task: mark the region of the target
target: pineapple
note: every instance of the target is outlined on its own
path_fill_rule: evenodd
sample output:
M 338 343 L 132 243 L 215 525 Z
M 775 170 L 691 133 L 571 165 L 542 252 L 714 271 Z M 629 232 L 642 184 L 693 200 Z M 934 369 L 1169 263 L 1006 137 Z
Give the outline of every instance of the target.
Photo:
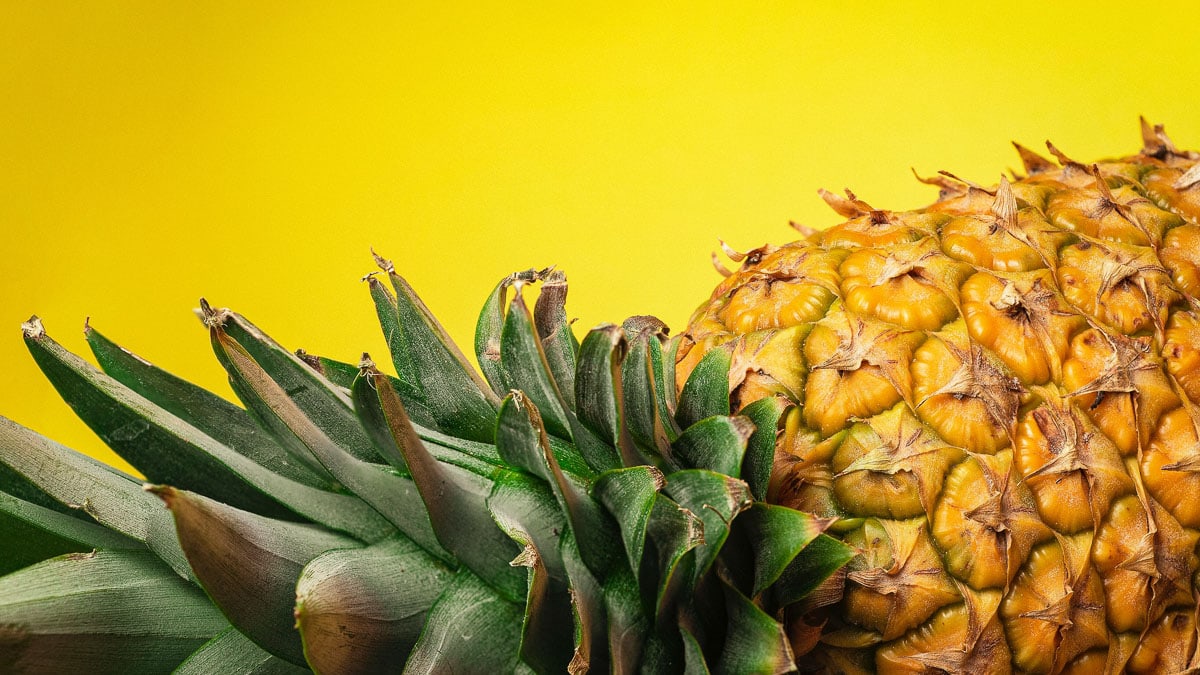
M 1200 155 L 1179 151 L 1159 128 L 1143 124 L 1144 149 L 1136 157 L 1085 165 L 1048 146 L 1058 164 L 1018 146 L 1027 175 L 986 187 L 941 174 L 939 202 L 916 212 L 879 211 L 853 195 L 820 194 L 847 222 L 788 245 L 727 254 L 740 263 L 675 339 L 651 316 L 599 327 L 577 343 L 565 315 L 566 277 L 549 269 L 504 278 L 484 304 L 474 345 L 481 378 L 388 260 L 367 280 L 397 376 L 385 375 L 366 354 L 357 365 L 284 349 L 242 316 L 201 302 L 200 316 L 242 406 L 235 406 L 148 363 L 87 327 L 99 371 L 54 342 L 36 317 L 24 325 L 26 343 L 46 375 L 82 419 L 146 477 L 147 483 L 105 467 L 0 417 L 0 672 L 216 672 L 747 672 L 1184 672 L 1200 668 L 1196 551 L 1200 535 L 1200 436 Z M 541 290 L 531 311 L 522 292 L 537 283 Z
M 1047 144 L 1058 164 L 1017 145 L 1027 175 L 984 187 L 944 173 L 934 180 L 941 198 L 924 210 L 900 212 L 875 209 L 851 193 L 821 195 L 847 221 L 789 245 L 728 253 L 740 264 L 695 313 L 678 349 L 677 384 L 698 370 L 729 366 L 732 411 L 772 397 L 789 402 L 777 444 L 769 500 L 837 521 L 832 531 L 857 554 L 803 612 L 789 610 L 789 632 L 814 649 L 797 663 L 803 669 L 833 672 L 1174 673 L 1200 669 L 1200 599 L 1195 586 L 1200 513 L 1200 154 L 1178 150 L 1160 128 L 1142 121 L 1144 147 L 1138 155 L 1086 165 Z

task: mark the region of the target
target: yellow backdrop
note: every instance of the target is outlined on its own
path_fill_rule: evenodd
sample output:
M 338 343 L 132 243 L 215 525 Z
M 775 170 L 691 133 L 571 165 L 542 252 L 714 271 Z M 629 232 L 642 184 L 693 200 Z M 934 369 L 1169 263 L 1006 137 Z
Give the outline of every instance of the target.
M 824 226 L 837 220 L 814 195 L 817 187 L 851 187 L 870 203 L 896 208 L 918 206 L 933 197 L 909 172 L 946 170 L 987 184 L 1016 161 L 1009 139 L 1037 147 L 1047 138 L 1081 160 L 1138 149 L 1137 115 L 1164 122 L 1180 146 L 1200 147 L 1200 52 L 1190 34 L 1200 21 L 1197 3 L 996 2 L 992 3 L 754 3 L 752 12 L 706 3 L 597 3 L 593 9 L 534 9 L 527 3 L 444 3 L 154 2 L 0 3 L 0 324 L 0 413 L 108 461 L 114 458 L 71 414 L 26 355 L 17 324 L 38 312 L 52 336 L 84 354 L 83 319 L 160 365 L 230 395 L 192 310 L 200 296 L 241 311 L 285 344 L 347 359 L 384 349 L 360 275 L 372 269 L 369 245 L 390 256 L 462 343 L 469 344 L 477 308 L 496 281 L 511 270 L 556 264 L 570 274 L 570 309 L 580 329 L 640 313 L 656 314 L 678 329 L 718 279 L 707 258 L 720 236 L 741 249 L 789 239 L 788 219 Z

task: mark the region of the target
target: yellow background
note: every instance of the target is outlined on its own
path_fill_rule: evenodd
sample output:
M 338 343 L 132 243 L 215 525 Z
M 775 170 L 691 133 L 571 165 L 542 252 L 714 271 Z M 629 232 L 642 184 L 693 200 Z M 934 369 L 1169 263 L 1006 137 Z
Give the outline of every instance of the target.
M 526 3 L 418 3 L 184 2 L 0 2 L 0 379 L 0 413 L 104 459 L 113 457 L 66 408 L 26 355 L 17 325 L 35 311 L 66 346 L 87 354 L 80 330 L 85 316 L 110 337 L 179 374 L 229 395 L 200 325 L 190 313 L 200 295 L 244 313 L 286 345 L 346 359 L 385 350 L 360 276 L 372 269 L 369 245 L 391 257 L 466 347 L 480 302 L 502 275 L 518 269 L 556 264 L 570 274 L 569 309 L 581 329 L 641 312 L 658 315 L 678 330 L 718 279 L 707 258 L 721 236 L 740 249 L 791 238 L 787 220 L 825 226 L 838 220 L 815 196 L 816 187 L 851 187 L 873 205 L 915 208 L 935 195 L 908 172 L 944 169 L 986 184 L 1018 162 L 1009 139 L 1039 148 L 1046 137 L 1080 160 L 1138 150 L 1137 115 L 1161 121 L 1181 146 L 1200 148 L 1200 6 L 1195 2 L 959 2 L 922 3 L 597 3 L 589 9 L 549 9 Z

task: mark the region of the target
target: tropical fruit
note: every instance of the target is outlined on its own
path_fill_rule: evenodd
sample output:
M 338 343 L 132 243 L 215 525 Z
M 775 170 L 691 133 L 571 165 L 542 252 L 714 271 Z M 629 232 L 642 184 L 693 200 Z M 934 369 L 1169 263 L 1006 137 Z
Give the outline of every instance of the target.
M 675 339 L 651 316 L 598 327 L 577 342 L 566 319 L 564 276 L 549 269 L 506 277 L 484 304 L 474 345 L 480 376 L 389 262 L 367 280 L 397 375 L 385 375 L 366 354 L 357 364 L 286 351 L 241 315 L 202 304 L 200 315 L 242 408 L 186 383 L 86 329 L 100 371 L 54 342 L 36 317 L 22 327 L 34 359 L 76 413 L 147 478 L 145 485 L 0 417 L 0 672 L 93 672 L 525 672 L 1191 672 L 1200 667 L 1197 577 L 1200 530 L 1200 154 L 1179 151 L 1160 129 L 1143 123 L 1144 149 L 1130 157 L 1084 165 L 1049 145 L 1058 164 L 1018 146 L 1027 173 L 986 186 L 939 173 L 939 201 L 916 212 L 875 209 L 853 194 L 821 194 L 848 221 L 788 245 L 727 253 L 739 264 Z M 539 283 L 532 311 L 522 293 Z
M 832 672 L 1194 672 L 1199 666 L 1196 576 L 1200 521 L 1200 154 L 1178 150 L 1161 130 L 1143 122 L 1144 149 L 1132 156 L 1085 165 L 1047 144 L 1057 164 L 1017 145 L 1027 173 L 986 187 L 945 173 L 927 181 L 941 188 L 938 202 L 919 211 L 876 210 L 852 193 L 822 195 L 847 221 L 789 245 L 729 253 L 740 265 L 695 313 L 679 347 L 678 382 L 701 370 L 729 370 L 732 411 L 775 397 L 790 402 L 776 452 L 769 500 L 838 521 L 832 529 L 857 555 L 818 595 L 828 606 L 795 617 L 789 630 L 815 648 L 800 665 Z
M 788 672 L 795 655 L 780 618 L 850 558 L 850 547 L 822 533 L 833 521 L 765 502 L 783 401 L 768 398 L 731 417 L 724 373 L 698 372 L 676 396 L 673 347 L 660 323 L 648 317 L 597 327 L 578 343 L 567 322 L 565 276 L 550 270 L 514 274 L 500 282 L 481 313 L 476 350 L 481 378 L 391 264 L 379 258 L 385 276 L 367 279 L 398 377 L 383 375 L 367 355 L 354 365 L 285 350 L 242 316 L 201 303 L 201 318 L 244 409 L 168 374 L 86 327 L 100 371 L 52 340 L 36 316 L 23 326 L 25 340 L 39 366 L 80 418 L 146 477 L 146 485 L 0 417 L 0 673 L 285 673 L 312 669 L 324 673 L 677 672 Z M 524 288 L 542 284 L 532 312 L 523 299 Z

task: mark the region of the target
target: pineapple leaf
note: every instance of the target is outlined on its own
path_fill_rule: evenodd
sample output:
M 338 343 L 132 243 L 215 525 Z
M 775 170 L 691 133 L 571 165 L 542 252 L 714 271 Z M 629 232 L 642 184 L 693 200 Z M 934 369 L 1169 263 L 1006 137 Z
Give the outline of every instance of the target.
M 691 589 L 695 573 L 695 549 L 704 542 L 703 521 L 693 513 L 660 493 L 656 496 L 648 525 L 648 539 L 653 543 L 651 554 L 656 557 L 656 578 L 643 574 L 642 585 L 644 594 L 653 590 L 654 604 L 654 616 L 661 622 L 675 614 L 675 610 Z
M 655 353 L 661 354 L 661 343 L 658 350 L 653 349 L 650 343 L 659 342 L 661 333 L 650 327 L 634 331 L 629 338 L 629 350 L 622 364 L 622 382 L 623 398 L 622 419 L 633 440 L 651 457 L 659 457 L 668 465 L 675 466 L 671 445 L 680 433 L 672 417 L 663 415 L 663 410 L 659 403 L 665 395 L 664 387 L 674 387 L 674 383 L 662 381 L 662 370 L 655 367 Z M 625 332 L 630 335 L 628 327 Z
M 776 397 L 767 397 L 746 405 L 739 413 L 755 424 L 755 430 L 748 440 L 747 447 L 742 463 L 741 476 L 746 482 L 754 499 L 760 501 L 766 501 L 772 471 L 774 464 L 774 456 L 780 419 L 789 404 L 783 399 Z
M 233 627 L 229 627 L 194 652 L 173 671 L 172 675 L 209 675 L 213 673 L 237 673 L 241 675 L 298 675 L 311 672 L 306 668 L 302 668 L 278 658 L 263 650 Z
M 603 590 L 608 632 L 607 642 L 612 672 L 627 673 L 637 672 L 642 659 L 643 648 L 652 625 L 646 615 L 637 581 L 628 569 L 617 566 L 603 584 Z
M 252 466 L 267 474 L 265 469 L 220 444 L 93 367 L 74 354 L 69 352 L 43 332 L 25 333 L 25 341 L 39 367 L 72 409 L 105 443 L 153 482 L 168 482 L 206 493 L 221 501 L 276 517 L 295 516 L 273 496 L 242 477 Z
M 454 466 L 438 462 L 416 432 L 399 397 L 386 378 L 374 377 L 380 406 L 421 497 L 438 540 L 459 561 L 489 583 L 507 599 L 517 601 L 524 596 L 525 576 L 507 564 L 519 553 L 517 548 L 491 518 L 484 505 L 493 485 L 490 480 Z
M 547 447 L 564 472 L 580 478 L 591 477 L 591 470 L 574 446 L 544 434 L 539 411 L 520 390 L 512 392 L 503 399 L 497 418 L 496 448 L 506 464 L 548 481 L 552 479 L 549 465 L 543 450 L 543 444 Z
M 498 595 L 494 589 L 466 570 L 461 570 L 431 608 L 425 627 L 403 671 L 414 675 L 451 672 L 461 675 L 488 675 L 499 672 L 511 672 L 516 668 L 521 637 L 522 608 Z
M 718 674 L 765 673 L 773 675 L 795 671 L 794 656 L 783 626 L 757 606 L 731 585 L 723 583 L 728 624 L 725 643 L 714 671 Z
M 499 527 L 513 538 L 515 532 L 521 539 L 513 539 L 523 548 L 529 539 L 537 547 L 539 558 L 554 578 L 560 580 L 565 579 L 564 564 L 559 550 L 562 533 L 567 529 L 566 519 L 550 488 L 545 482 L 518 472 L 506 472 L 496 478 L 495 484 L 486 503 Z
M 401 326 L 395 297 L 384 283 L 379 281 L 373 273 L 366 277 L 378 320 L 390 352 L 394 349 L 392 339 L 398 339 L 404 330 Z M 429 407 L 419 381 L 406 381 L 400 378 L 395 378 L 393 384 L 397 392 L 401 397 L 415 424 L 434 429 L 441 429 L 437 417 Z M 392 355 L 393 362 L 396 356 Z
M 575 375 L 577 368 L 577 357 L 580 346 L 572 331 L 565 309 L 565 304 L 568 288 L 565 274 L 557 270 L 548 270 L 542 277 L 542 283 L 533 314 L 535 325 L 549 369 L 568 409 L 575 409 Z
M 359 367 L 353 364 L 336 360 L 326 357 L 308 353 L 303 349 L 299 349 L 294 352 L 295 356 L 333 385 L 348 392 L 359 374 Z
M 0 576 L 61 554 L 106 549 L 145 550 L 141 543 L 108 529 L 20 499 L 0 491 Z
M 514 285 L 514 293 L 502 328 L 500 344 L 501 364 L 510 389 L 518 389 L 524 392 L 538 409 L 548 432 L 566 440 L 572 440 L 570 413 L 565 406 L 560 386 L 553 378 L 541 342 L 536 334 L 533 317 L 524 301 L 521 282 Z
M 291 352 L 285 349 L 239 314 L 225 310 L 214 312 L 210 308 L 206 314 L 214 349 L 228 349 L 223 336 L 236 341 L 293 402 L 296 408 L 331 440 L 353 457 L 365 461 L 379 461 L 374 446 L 359 424 L 354 414 L 348 393 L 336 387 Z
M 754 597 L 775 582 L 801 551 L 830 525 L 834 520 L 820 518 L 811 514 L 785 507 L 758 502 L 738 518 L 735 524 L 748 542 L 753 542 L 754 568 L 751 596 Z
M 710 671 L 699 641 L 686 627 L 681 626 L 680 631 L 684 649 L 684 666 L 683 671 L 685 675 L 710 675 Z
M 624 426 L 623 413 L 622 365 L 628 346 L 621 328 L 610 324 L 595 328 L 586 335 L 579 351 L 575 385 L 575 396 L 578 420 L 604 442 L 595 453 L 585 455 L 590 466 L 599 472 L 620 467 L 623 460 L 626 465 L 644 463 Z M 620 455 L 614 453 L 612 448 L 618 448 Z
M 741 477 L 741 469 L 749 440 L 755 430 L 754 423 L 744 416 L 714 416 L 702 420 L 687 428 L 675 443 L 675 453 L 678 459 L 689 467 L 705 469 L 736 478 Z
M 306 518 L 369 541 L 387 536 L 394 528 L 358 497 L 329 492 L 298 483 L 274 473 L 217 442 L 85 363 L 42 333 L 26 334 L 26 342 L 45 372 L 79 416 L 115 450 L 146 475 L 151 482 L 166 482 L 205 494 L 224 503 L 272 517 Z
M 686 428 L 706 418 L 717 415 L 729 416 L 730 412 L 729 391 L 729 373 L 731 362 L 731 354 L 726 348 L 718 347 L 706 352 L 686 381 L 680 394 L 676 418 L 681 427 Z
M 296 586 L 296 620 L 309 664 L 318 672 L 386 672 L 405 660 L 419 637 L 429 609 L 454 577 L 453 571 L 430 556 L 413 542 L 398 535 L 362 549 L 333 550 L 318 556 L 305 567 Z
M 572 531 L 568 528 L 560 534 L 559 551 L 571 592 L 571 605 L 575 638 L 575 648 L 573 657 L 568 667 L 570 675 L 580 675 L 586 672 L 608 672 L 608 656 L 603 588 L 582 560 Z
M 63 446 L 0 416 L 0 462 L 62 504 L 75 505 L 102 525 L 143 543 L 181 576 L 190 579 L 192 574 L 174 532 L 169 513 L 163 510 L 156 500 L 141 489 L 141 482 L 117 470 Z
M 396 330 L 388 330 L 390 321 L 385 323 L 385 336 L 399 379 L 420 394 L 418 398 L 435 419 L 439 430 L 476 441 L 489 442 L 492 438 L 494 414 L 500 400 L 472 367 L 441 325 L 406 281 L 395 273 L 388 262 L 385 268 L 395 292 Z
M 620 529 L 629 566 L 635 575 L 639 575 L 646 546 L 647 530 L 658 492 L 665 485 L 662 473 L 655 468 L 644 465 L 605 472 L 594 483 L 592 493 L 614 517 Z
M 696 577 L 707 573 L 728 537 L 731 521 L 752 504 L 748 486 L 742 481 L 728 476 L 705 470 L 694 469 L 676 472 L 667 476 L 664 493 L 681 506 L 700 518 L 703 523 L 704 541 L 696 547 Z
M 158 368 L 108 339 L 89 325 L 84 328 L 87 341 L 103 371 L 114 379 L 213 439 L 269 469 L 290 479 L 316 487 L 328 487 L 330 478 L 324 472 L 311 469 L 264 431 L 246 411 L 206 390 Z
M 114 550 L 63 555 L 0 578 L 0 672 L 95 673 L 169 672 L 186 657 L 229 625 L 196 586 L 181 579 L 148 552 Z M 169 612 L 169 620 L 164 620 L 164 610 Z
M 821 534 L 805 547 L 785 569 L 770 590 L 772 604 L 777 607 L 785 607 L 806 597 L 815 590 L 836 571 L 840 569 L 855 556 L 855 551 L 842 542 L 826 534 Z
M 519 523 L 509 518 L 498 518 L 498 521 L 513 540 L 523 547 L 522 552 L 511 564 L 516 567 L 526 567 L 529 571 L 528 591 L 525 603 L 519 652 L 523 662 L 539 673 L 559 673 L 566 669 L 573 653 L 572 619 L 569 592 L 562 574 L 561 566 L 557 577 L 551 573 L 542 554 L 543 550 L 559 557 L 558 542 L 552 539 L 545 549 L 539 548 L 534 536 Z
M 180 543 L 201 585 L 232 624 L 265 650 L 296 665 L 306 665 L 300 635 L 293 629 L 296 582 L 305 566 L 325 551 L 360 547 L 359 542 L 321 527 L 272 519 L 228 506 L 197 494 L 165 486 L 149 488 L 165 502 L 173 515 Z

